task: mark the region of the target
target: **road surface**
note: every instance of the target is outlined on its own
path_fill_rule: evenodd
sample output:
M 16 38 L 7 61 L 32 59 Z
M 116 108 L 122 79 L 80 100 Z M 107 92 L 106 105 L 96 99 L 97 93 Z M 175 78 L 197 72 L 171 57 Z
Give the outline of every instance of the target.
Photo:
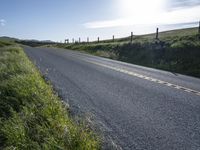
M 113 142 L 113 147 L 120 149 L 143 150 L 177 150 L 181 149 L 188 150 L 200 150 L 200 79 L 144 67 L 98 57 L 73 51 L 60 49 L 46 48 L 38 48 L 24 47 L 27 54 L 45 76 L 51 81 L 55 88 L 63 98 L 72 107 L 72 112 L 84 114 L 90 116 L 92 121 L 103 134 L 108 139 Z

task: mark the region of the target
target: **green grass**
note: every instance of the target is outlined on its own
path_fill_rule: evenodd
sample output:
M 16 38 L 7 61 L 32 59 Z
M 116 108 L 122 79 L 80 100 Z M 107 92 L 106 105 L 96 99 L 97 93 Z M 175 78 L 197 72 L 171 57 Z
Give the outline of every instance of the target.
M 13 43 L 5 40 L 1 40 L 0 43 L 0 48 L 3 47 L 13 45 Z
M 84 150 L 89 149 L 100 149 L 98 138 L 85 126 L 81 124 L 76 124 L 69 116 L 66 105 L 64 106 L 58 96 L 54 92 L 49 84 L 47 84 L 33 64 L 30 62 L 21 48 L 8 42 L 0 42 L 1 47 L 0 50 L 0 149 L 6 149 L 4 150 L 14 149 L 18 150 L 35 149 L 58 150 L 69 149 L 77 150 L 82 149 Z
M 157 68 L 173 72 L 189 75 L 193 76 L 200 77 L 200 41 L 198 37 L 198 28 L 188 28 L 190 29 L 185 29 L 169 31 L 159 33 L 159 40 L 155 40 L 155 34 L 142 35 L 138 36 L 134 36 L 132 44 L 130 41 L 130 37 L 123 38 L 114 40 L 116 41 L 114 42 L 111 40 L 106 40 L 99 43 L 95 42 L 87 44 L 88 43 L 74 44 L 57 44 L 53 46 L 57 47 L 81 51 L 83 51 L 95 55 L 109 58 L 122 61 L 149 67 Z

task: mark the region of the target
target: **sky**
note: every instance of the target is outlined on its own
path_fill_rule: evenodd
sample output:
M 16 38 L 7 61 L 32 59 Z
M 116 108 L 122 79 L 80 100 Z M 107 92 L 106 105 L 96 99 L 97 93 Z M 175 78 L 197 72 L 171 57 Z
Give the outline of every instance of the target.
M 155 28 L 159 27 L 160 31 L 199 26 L 198 25 L 200 18 L 200 0 L 56 0 L 1 0 L 0 9 L 0 36 L 6 36 L 24 39 L 51 40 L 62 42 L 66 39 L 72 40 L 73 37 L 76 41 L 80 37 L 82 41 L 86 40 L 88 36 L 92 40 L 96 40 L 98 36 L 101 39 L 108 39 L 115 35 L 115 37 L 123 37 L 128 36 L 132 32 L 136 35 L 155 32 Z

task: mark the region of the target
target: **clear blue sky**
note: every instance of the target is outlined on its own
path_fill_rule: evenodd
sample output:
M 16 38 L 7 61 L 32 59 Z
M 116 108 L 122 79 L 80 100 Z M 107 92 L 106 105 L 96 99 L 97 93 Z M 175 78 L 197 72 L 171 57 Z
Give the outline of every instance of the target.
M 197 26 L 198 19 L 200 19 L 200 0 L 126 0 L 55 0 L 1 0 L 0 11 L 0 36 L 6 36 L 15 37 L 23 39 L 32 39 L 62 41 L 66 38 L 73 38 L 78 39 L 80 36 L 84 41 L 89 35 L 90 39 L 96 39 L 98 35 L 101 38 L 110 38 L 114 34 L 118 37 L 126 36 L 132 31 L 136 34 L 141 34 L 153 32 L 157 25 L 163 30 L 177 28 Z

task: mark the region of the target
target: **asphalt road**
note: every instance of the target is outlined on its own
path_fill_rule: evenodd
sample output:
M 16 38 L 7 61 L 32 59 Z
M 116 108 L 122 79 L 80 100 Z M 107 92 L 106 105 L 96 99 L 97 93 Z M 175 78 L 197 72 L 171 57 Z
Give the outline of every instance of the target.
M 60 49 L 42 48 L 35 48 L 25 47 L 25 52 L 52 83 L 65 100 L 71 106 L 73 113 L 81 113 L 90 116 L 90 119 L 105 136 L 107 138 L 113 141 L 113 143 L 118 149 L 145 150 L 200 150 L 200 79 L 144 67 L 129 64 L 85 54 L 73 51 Z

